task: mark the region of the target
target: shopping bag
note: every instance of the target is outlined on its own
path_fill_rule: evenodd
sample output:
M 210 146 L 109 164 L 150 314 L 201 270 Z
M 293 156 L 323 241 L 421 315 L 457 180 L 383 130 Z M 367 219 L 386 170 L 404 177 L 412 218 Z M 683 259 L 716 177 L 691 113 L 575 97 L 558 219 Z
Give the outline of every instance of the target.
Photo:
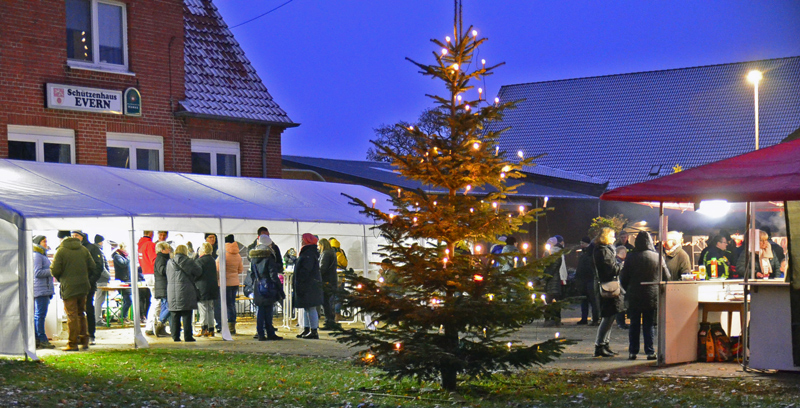
M 722 362 L 726 362 L 732 360 L 731 344 L 730 340 L 726 334 L 720 323 L 712 323 L 710 327 L 710 332 L 713 339 L 715 354 L 715 361 Z
M 697 346 L 697 353 L 698 357 L 697 361 L 702 362 L 711 362 L 715 361 L 715 350 L 713 337 L 711 336 L 710 323 L 706 322 L 702 322 L 700 325 L 700 329 L 698 333 Z

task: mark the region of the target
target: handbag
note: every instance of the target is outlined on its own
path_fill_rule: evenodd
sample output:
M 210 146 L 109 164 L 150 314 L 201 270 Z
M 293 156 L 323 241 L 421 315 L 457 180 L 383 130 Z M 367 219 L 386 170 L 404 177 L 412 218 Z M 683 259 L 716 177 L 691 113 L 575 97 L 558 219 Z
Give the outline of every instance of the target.
M 621 288 L 620 284 L 618 280 L 611 280 L 613 281 L 604 282 L 600 283 L 600 294 L 601 298 L 608 299 L 614 299 L 619 297 L 621 293 Z

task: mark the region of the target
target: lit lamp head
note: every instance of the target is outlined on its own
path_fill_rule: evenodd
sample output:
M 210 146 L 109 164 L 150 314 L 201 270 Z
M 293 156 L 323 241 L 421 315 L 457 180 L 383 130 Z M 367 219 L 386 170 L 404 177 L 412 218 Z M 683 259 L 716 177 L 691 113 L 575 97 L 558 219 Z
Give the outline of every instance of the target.
M 747 77 L 748 81 L 756 85 L 763 79 L 763 76 L 761 72 L 757 70 L 753 70 L 748 73 Z

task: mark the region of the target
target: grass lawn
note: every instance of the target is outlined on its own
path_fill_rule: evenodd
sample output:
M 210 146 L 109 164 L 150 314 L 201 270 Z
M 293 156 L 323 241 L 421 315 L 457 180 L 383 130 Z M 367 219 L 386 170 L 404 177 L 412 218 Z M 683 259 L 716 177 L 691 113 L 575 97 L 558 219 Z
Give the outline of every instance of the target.
M 654 378 L 605 376 L 565 371 L 535 370 L 524 374 L 462 384 L 458 396 L 443 392 L 436 385 L 383 379 L 378 371 L 337 359 L 204 351 L 151 349 L 147 350 L 81 352 L 48 358 L 41 363 L 0 358 L 0 406 L 83 407 L 143 406 L 184 407 L 356 407 L 360 406 L 389 407 L 563 407 L 570 406 L 593 407 L 624 406 L 645 407 L 796 407 L 800 398 L 800 385 L 795 377 L 787 381 Z

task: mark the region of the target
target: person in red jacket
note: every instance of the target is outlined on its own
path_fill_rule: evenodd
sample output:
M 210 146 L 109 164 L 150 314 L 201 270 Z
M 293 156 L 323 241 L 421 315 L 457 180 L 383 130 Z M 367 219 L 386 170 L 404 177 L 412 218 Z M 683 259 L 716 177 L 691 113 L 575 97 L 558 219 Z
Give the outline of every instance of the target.
M 138 242 L 138 258 L 139 268 L 145 279 L 145 282 L 148 287 L 154 287 L 155 283 L 154 274 L 154 265 L 156 257 L 155 244 L 153 241 L 153 231 L 144 231 L 143 236 Z M 155 335 L 154 329 L 155 325 L 156 313 L 155 308 L 149 307 L 153 302 L 152 296 L 153 292 L 148 290 L 149 301 L 145 302 L 145 310 L 140 310 L 140 313 L 147 315 L 145 333 L 149 335 Z

